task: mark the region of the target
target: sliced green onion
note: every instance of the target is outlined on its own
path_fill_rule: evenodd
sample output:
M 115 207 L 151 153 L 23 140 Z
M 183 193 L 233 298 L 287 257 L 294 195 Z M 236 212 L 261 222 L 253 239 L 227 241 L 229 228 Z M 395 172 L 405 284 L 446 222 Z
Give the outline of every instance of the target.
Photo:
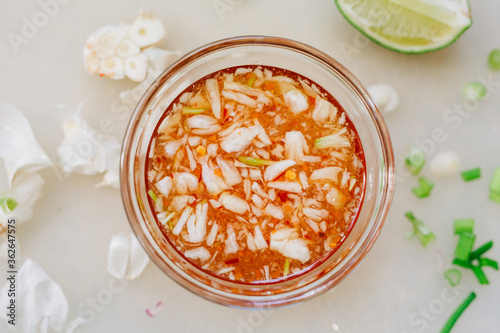
M 489 200 L 494 201 L 492 202 L 500 203 L 500 194 L 495 193 L 491 192 L 490 192 L 489 196 Z
M 144 210 L 141 199 L 140 200 L 139 193 L 136 193 L 136 197 L 139 204 L 139 206 L 142 212 L 143 210 L 144 212 Z
M 182 114 L 187 115 L 196 114 L 200 114 L 209 110 L 211 109 L 207 108 L 196 108 L 184 106 L 182 109 Z
M 493 241 L 489 241 L 470 253 L 469 256 L 469 260 L 472 261 L 479 258 L 479 257 L 485 253 L 493 247 Z
M 458 234 L 462 232 L 468 232 L 473 233 L 474 228 L 475 220 L 471 218 L 466 218 L 464 219 L 458 219 L 454 221 L 454 234 Z
M 468 260 L 473 247 L 476 236 L 476 235 L 470 232 L 465 231 L 460 233 L 459 232 L 459 237 L 455 251 L 455 254 L 456 258 L 463 260 Z
M 419 187 L 413 188 L 412 191 L 418 198 L 422 198 L 427 197 L 429 196 L 434 186 L 434 183 L 427 178 L 425 177 L 419 177 L 418 181 L 419 183 Z
M 500 49 L 493 49 L 490 53 L 488 59 L 488 65 L 490 69 L 496 71 L 500 70 Z
M 404 215 L 411 221 L 413 228 L 413 232 L 412 236 L 417 235 L 422 245 L 425 247 L 432 241 L 436 238 L 434 234 L 423 222 L 419 220 L 414 216 L 412 212 L 408 212 Z
M 343 134 L 347 131 L 345 127 L 336 133 L 316 139 L 314 143 L 315 148 L 319 149 L 336 148 L 349 147 L 350 143 L 347 137 Z
M 255 166 L 259 166 L 270 165 L 276 162 L 273 162 L 275 161 L 260 159 L 247 156 L 239 156 L 238 159 L 239 161 L 248 165 Z
M 491 200 L 498 202 L 500 202 L 500 167 L 496 167 L 494 171 L 492 178 L 489 185 L 490 197 Z
M 407 155 L 405 158 L 405 164 L 409 171 L 414 175 L 417 176 L 425 164 L 426 160 L 425 155 L 423 151 L 417 148 L 413 148 Z
M 458 269 L 452 268 L 453 269 L 449 269 L 444 272 L 444 276 L 451 286 L 455 286 L 459 284 L 461 279 L 462 274 L 461 273 Z
M 467 298 L 461 303 L 455 311 L 450 317 L 441 330 L 440 333 L 447 333 L 451 332 L 452 329 L 457 320 L 476 297 L 476 294 L 472 291 Z
M 150 191 L 149 189 L 148 194 L 155 203 L 157 203 L 158 199 L 155 193 L 151 190 Z
M 489 282 L 481 267 L 479 266 L 472 265 L 472 267 L 471 268 L 474 273 L 480 284 L 485 285 L 489 284 Z
M 465 268 L 469 269 L 473 266 L 472 265 L 468 260 L 463 260 L 455 258 L 452 262 L 455 265 Z
M 469 82 L 464 86 L 463 90 L 464 98 L 469 101 L 476 102 L 481 100 L 485 97 L 487 93 L 487 89 L 486 88 L 483 84 L 476 82 Z
M 498 271 L 499 270 L 499 266 L 497 261 L 487 258 L 479 258 L 479 265 L 480 267 L 487 266 L 492 268 Z
M 287 276 L 289 272 L 289 268 L 290 264 L 289 259 L 287 258 L 284 265 L 284 269 L 283 276 L 285 277 Z
M 12 198 L 9 198 L 3 197 L 1 198 L 0 199 L 0 205 L 5 213 L 7 213 L 11 212 L 16 208 L 18 204 L 16 200 Z
M 481 169 L 479 168 L 476 168 L 472 169 L 461 172 L 461 175 L 464 181 L 469 181 L 480 178 L 481 176 Z
M 247 84 L 248 87 L 253 87 L 256 79 L 256 75 L 253 73 L 252 73 L 253 75 L 248 79 Z

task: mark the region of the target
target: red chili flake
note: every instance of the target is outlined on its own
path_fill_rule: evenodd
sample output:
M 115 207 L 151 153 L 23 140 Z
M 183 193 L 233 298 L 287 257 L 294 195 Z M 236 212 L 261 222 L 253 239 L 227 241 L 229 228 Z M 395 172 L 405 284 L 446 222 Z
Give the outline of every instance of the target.
M 288 198 L 287 192 L 280 192 L 279 191 L 278 196 L 282 202 L 286 202 Z
M 319 237 L 323 238 L 324 236 L 325 238 L 325 233 L 321 232 L 318 233 Z
M 237 258 L 233 258 L 225 261 L 226 266 L 227 265 L 230 265 L 235 264 L 239 262 L 240 258 L 236 257 Z

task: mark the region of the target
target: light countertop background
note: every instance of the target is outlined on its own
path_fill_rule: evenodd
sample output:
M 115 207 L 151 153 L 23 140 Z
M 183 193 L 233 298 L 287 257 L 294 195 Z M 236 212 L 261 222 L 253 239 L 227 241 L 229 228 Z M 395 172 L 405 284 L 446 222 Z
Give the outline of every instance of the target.
M 115 126 L 113 134 L 121 140 L 128 119 L 110 111 L 120 91 L 134 87 L 134 83 L 90 76 L 83 70 L 82 49 L 87 36 L 104 25 L 132 21 L 141 9 L 155 13 L 166 25 L 170 35 L 159 47 L 186 52 L 220 38 L 248 34 L 275 35 L 299 40 L 328 53 L 346 66 L 367 86 L 380 83 L 392 84 L 398 91 L 401 99 L 397 112 L 384 115 L 392 137 L 397 163 L 398 180 L 393 205 L 379 239 L 364 261 L 342 282 L 329 292 L 304 303 L 270 311 L 246 311 L 213 304 L 181 288 L 150 263 L 140 278 L 130 282 L 94 309 L 88 303 L 109 289 L 112 278 L 106 271 L 107 250 L 111 237 L 119 232 L 130 233 L 130 228 L 123 209 L 119 190 L 112 188 L 94 188 L 102 176 L 71 175 L 61 180 L 56 169 L 47 168 L 40 172 L 45 179 L 44 196 L 37 203 L 35 217 L 17 230 L 22 258 L 32 258 L 61 286 L 69 302 L 70 319 L 79 314 L 90 320 L 80 332 L 340 332 L 345 333 L 384 332 L 399 333 L 438 332 L 449 316 L 472 289 L 478 297 L 460 319 L 453 332 L 498 332 L 500 325 L 500 273 L 486 268 L 490 286 L 480 286 L 471 272 L 464 272 L 461 287 L 452 291 L 443 279 L 443 271 L 450 267 L 456 240 L 452 232 L 452 223 L 455 218 L 472 217 L 476 219 L 477 246 L 491 239 L 497 243 L 487 256 L 500 260 L 500 205 L 488 200 L 488 186 L 494 167 L 500 165 L 500 73 L 491 73 L 485 64 L 490 49 L 500 48 L 500 3 L 496 0 L 471 1 L 474 24 L 456 43 L 446 49 L 424 55 L 410 56 L 393 52 L 365 40 L 341 17 L 332 0 L 303 1 L 291 0 L 245 0 L 123 1 L 72 0 L 60 5 L 55 14 L 15 53 L 7 38 L 9 31 L 20 35 L 24 18 L 31 20 L 47 1 L 3 1 L 0 23 L 0 99 L 14 104 L 27 116 L 40 143 L 53 160 L 57 161 L 56 148 L 62 138 L 62 130 L 51 109 L 55 104 L 76 105 L 87 97 L 83 116 L 95 127 L 103 117 L 112 119 Z M 407 176 L 401 163 L 406 148 L 413 143 L 421 144 L 432 155 L 451 149 L 461 156 L 463 169 L 481 166 L 483 173 L 481 180 L 465 183 L 458 177 L 434 177 L 426 166 L 422 173 L 437 183 L 430 198 L 419 200 L 410 192 L 418 181 Z M 452 121 L 446 116 L 454 106 L 464 106 L 460 91 L 466 82 L 479 80 L 492 81 L 488 97 Z M 410 210 L 427 223 L 437 236 L 437 241 L 424 249 L 417 240 L 404 238 L 411 228 L 403 213 Z M 160 312 L 152 319 L 144 311 L 160 301 L 164 304 Z M 442 128 L 446 138 L 442 143 L 431 142 L 432 131 Z M 221 2 L 230 10 L 219 14 L 215 5 Z M 0 192 L 7 187 L 4 176 L 0 181 Z M 6 323 L 0 322 L 0 332 L 7 331 Z

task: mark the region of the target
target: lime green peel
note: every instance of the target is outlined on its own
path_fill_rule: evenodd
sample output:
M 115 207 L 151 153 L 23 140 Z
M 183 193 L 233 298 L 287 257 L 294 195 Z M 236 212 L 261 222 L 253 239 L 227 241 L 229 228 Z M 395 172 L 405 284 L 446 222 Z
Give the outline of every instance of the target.
M 468 0 L 458 0 L 454 1 L 442 0 L 335 0 L 337 7 L 346 20 L 354 27 L 367 37 L 376 43 L 388 49 L 398 52 L 409 54 L 415 54 L 424 53 L 444 48 L 452 44 L 471 26 L 472 22 L 470 7 Z

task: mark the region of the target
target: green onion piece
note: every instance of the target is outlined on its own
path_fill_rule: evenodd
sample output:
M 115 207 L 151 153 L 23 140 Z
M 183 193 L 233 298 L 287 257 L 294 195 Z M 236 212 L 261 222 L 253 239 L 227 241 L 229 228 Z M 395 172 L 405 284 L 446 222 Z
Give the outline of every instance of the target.
M 184 106 L 182 109 L 182 114 L 186 115 L 199 114 L 200 114 L 209 110 L 209 108 L 196 108 Z
M 455 265 L 465 268 L 469 269 L 473 266 L 472 265 L 468 260 L 463 260 L 455 258 L 452 262 Z
M 496 71 L 500 70 L 500 49 L 493 49 L 490 53 L 488 59 L 488 65 L 490 69 Z
M 172 224 L 172 220 L 169 220 L 168 223 L 171 231 L 172 230 L 174 229 L 174 228 Z
M 426 160 L 425 155 L 422 150 L 418 149 L 419 148 L 414 148 L 409 152 L 405 158 L 405 164 L 409 171 L 414 175 L 417 176 L 425 164 Z
M 449 269 L 444 272 L 444 276 L 451 286 L 455 286 L 459 284 L 461 279 L 461 273 L 458 269 L 452 268 L 453 269 Z
M 429 196 L 434 186 L 434 183 L 427 178 L 425 177 L 419 177 L 418 181 L 419 183 L 419 187 L 415 188 L 412 189 L 412 191 L 418 198 L 422 198 L 427 197 Z
M 469 258 L 469 254 L 470 254 L 473 247 L 476 236 L 473 233 L 465 231 L 460 233 L 459 232 L 459 237 L 455 251 L 455 254 L 456 258 L 463 260 L 468 260 Z
M 239 161 L 248 165 L 255 166 L 259 166 L 270 165 L 276 162 L 273 161 L 255 158 L 247 156 L 239 156 L 238 159 Z
M 500 202 L 500 167 L 496 167 L 494 171 L 492 178 L 489 185 L 490 195 L 490 199 L 497 202 Z
M 348 139 L 345 135 L 342 135 L 346 132 L 346 128 L 340 129 L 337 133 L 329 135 L 316 139 L 314 143 L 315 148 L 320 149 L 336 148 L 349 147 L 350 143 Z
M 483 84 L 476 82 L 469 82 L 464 86 L 463 91 L 464 98 L 469 101 L 476 102 L 481 100 L 485 97 L 487 93 L 487 89 L 486 88 Z
M 12 198 L 8 198 L 6 202 L 7 206 L 7 208 L 10 210 L 8 211 L 13 211 L 17 206 L 18 205 L 17 201 Z
M 16 200 L 12 198 L 11 198 L 4 197 L 0 198 L 0 205 L 5 213 L 7 213 L 11 212 L 16 208 L 18 204 Z
M 441 330 L 440 333 L 449 333 L 460 316 L 476 297 L 476 294 L 472 291 L 467 298 L 461 303 L 455 311 L 450 317 Z
M 247 84 L 248 87 L 253 87 L 256 79 L 256 75 L 253 73 L 252 73 L 253 75 L 248 79 Z
M 287 257 L 284 265 L 284 269 L 283 276 L 286 277 L 288 275 L 289 271 L 290 262 L 288 258 Z
M 155 203 L 157 203 L 158 199 L 155 193 L 151 190 L 150 191 L 149 189 L 148 194 Z
M 454 221 L 454 234 L 458 234 L 462 232 L 468 232 L 473 233 L 474 226 L 475 222 L 475 220 L 471 218 L 468 218 L 464 219 L 458 219 Z
M 423 222 L 419 220 L 414 216 L 412 212 L 408 212 L 404 215 L 408 218 L 412 224 L 413 228 L 413 232 L 412 236 L 417 235 L 422 245 L 425 247 L 432 241 L 436 238 L 434 234 Z
M 499 270 L 499 266 L 497 261 L 487 258 L 479 258 L 479 265 L 480 267 L 487 266 L 492 268 L 498 271 Z
M 472 261 L 476 259 L 480 258 L 481 255 L 485 253 L 493 247 L 493 241 L 489 241 L 470 253 L 469 256 L 469 260 Z
M 491 192 L 490 191 L 489 198 L 490 200 L 497 203 L 500 203 L 500 194 L 495 193 Z
M 139 193 L 136 193 L 136 197 L 139 204 L 139 206 L 142 212 L 143 210 L 144 212 L 144 210 L 141 199 L 140 200 Z
M 481 169 L 479 168 L 476 168 L 472 169 L 461 172 L 461 175 L 464 181 L 469 181 L 480 178 L 481 176 Z
M 482 270 L 480 266 L 471 265 L 473 266 L 471 268 L 474 273 L 480 284 L 485 285 L 489 284 L 489 282 L 486 276 Z

